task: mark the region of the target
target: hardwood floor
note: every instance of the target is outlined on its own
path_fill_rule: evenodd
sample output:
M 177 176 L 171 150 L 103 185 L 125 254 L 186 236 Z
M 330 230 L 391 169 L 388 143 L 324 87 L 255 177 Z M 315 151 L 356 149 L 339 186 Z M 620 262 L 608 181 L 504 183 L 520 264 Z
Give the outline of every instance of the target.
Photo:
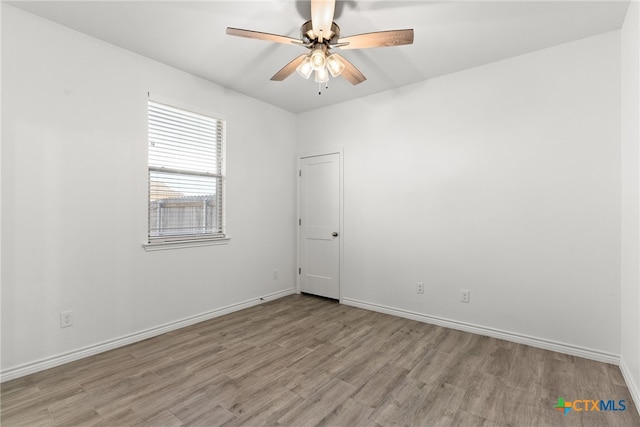
M 1 421 L 3 427 L 16 426 L 250 426 L 275 425 L 302 426 L 640 426 L 640 420 L 620 372 L 616 366 L 341 305 L 329 300 L 308 296 L 294 295 L 2 384 Z M 553 408 L 559 399 L 626 400 L 626 411 L 572 411 L 565 415 Z

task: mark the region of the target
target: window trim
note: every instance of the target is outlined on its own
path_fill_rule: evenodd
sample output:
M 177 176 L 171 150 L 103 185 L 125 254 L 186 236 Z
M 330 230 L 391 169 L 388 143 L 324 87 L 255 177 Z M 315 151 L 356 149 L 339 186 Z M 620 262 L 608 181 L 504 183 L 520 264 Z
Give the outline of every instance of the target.
M 165 241 L 146 243 L 142 245 L 146 252 L 185 248 L 224 245 L 229 243 L 231 239 L 227 234 L 225 237 L 192 239 L 179 241 Z
M 231 239 L 226 231 L 226 127 L 226 117 L 206 109 L 192 106 L 180 101 L 161 96 L 153 95 L 149 93 L 145 104 L 147 115 L 147 149 L 148 151 L 149 131 L 148 123 L 149 119 L 149 101 L 211 118 L 221 122 L 222 130 L 222 136 L 220 150 L 222 157 L 220 172 L 220 181 L 222 211 L 220 215 L 220 219 L 222 224 L 222 232 L 209 234 L 181 236 L 169 236 L 153 238 L 149 236 L 149 184 L 147 181 L 147 236 L 146 240 L 142 245 L 146 252 L 174 249 L 220 245 L 227 245 Z M 147 175 L 152 168 L 149 167 L 148 152 L 147 155 Z

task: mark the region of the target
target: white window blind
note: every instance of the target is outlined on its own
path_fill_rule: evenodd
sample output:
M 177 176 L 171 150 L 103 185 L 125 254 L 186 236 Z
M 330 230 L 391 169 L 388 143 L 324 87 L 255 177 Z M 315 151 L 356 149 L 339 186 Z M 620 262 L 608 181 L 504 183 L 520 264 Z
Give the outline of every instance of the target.
M 224 153 L 225 121 L 148 100 L 149 149 L 148 154 L 149 194 L 149 226 L 148 230 L 149 242 L 163 242 L 218 238 L 224 237 Z

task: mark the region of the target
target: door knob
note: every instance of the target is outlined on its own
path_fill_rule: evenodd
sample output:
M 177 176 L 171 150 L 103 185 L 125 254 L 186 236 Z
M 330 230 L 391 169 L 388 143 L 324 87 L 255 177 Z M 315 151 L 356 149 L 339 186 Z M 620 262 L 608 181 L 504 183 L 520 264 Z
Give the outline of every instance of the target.
M 332 235 L 333 237 L 337 237 L 338 236 L 338 232 L 333 232 Z

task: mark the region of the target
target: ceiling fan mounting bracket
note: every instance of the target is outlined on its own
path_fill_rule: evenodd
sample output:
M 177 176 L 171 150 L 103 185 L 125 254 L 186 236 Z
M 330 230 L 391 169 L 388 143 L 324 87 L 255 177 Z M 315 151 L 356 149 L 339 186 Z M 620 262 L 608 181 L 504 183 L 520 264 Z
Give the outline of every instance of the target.
M 309 45 L 312 47 L 317 43 L 330 44 L 332 39 L 337 42 L 340 36 L 340 29 L 338 25 L 334 22 L 332 22 L 331 27 L 331 31 L 327 38 L 327 34 L 322 34 L 322 41 L 320 42 L 318 37 L 314 34 L 312 26 L 312 21 L 309 20 L 302 24 L 300 31 L 301 39 L 305 45 Z

